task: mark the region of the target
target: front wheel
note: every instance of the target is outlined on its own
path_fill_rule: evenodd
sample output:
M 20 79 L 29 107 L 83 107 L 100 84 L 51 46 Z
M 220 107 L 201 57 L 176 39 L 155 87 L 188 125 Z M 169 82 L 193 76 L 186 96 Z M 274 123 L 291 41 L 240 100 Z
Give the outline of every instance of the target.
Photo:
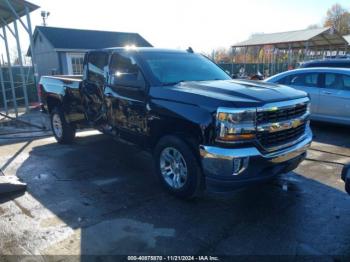
M 199 195 L 201 191 L 202 179 L 203 179 L 201 170 L 197 160 L 194 154 L 188 145 L 176 136 L 164 136 L 158 143 L 154 151 L 155 167 L 158 177 L 163 185 L 168 191 L 176 196 L 183 198 L 193 198 Z
M 346 165 L 343 169 L 343 171 L 341 172 L 343 172 L 342 176 L 344 179 L 345 184 L 345 188 L 346 192 L 350 195 L 350 165 Z
M 51 125 L 53 133 L 58 143 L 64 144 L 68 144 L 73 142 L 75 135 L 76 131 L 74 126 L 70 124 L 65 120 L 64 113 L 61 108 L 57 107 L 52 110 L 51 115 Z

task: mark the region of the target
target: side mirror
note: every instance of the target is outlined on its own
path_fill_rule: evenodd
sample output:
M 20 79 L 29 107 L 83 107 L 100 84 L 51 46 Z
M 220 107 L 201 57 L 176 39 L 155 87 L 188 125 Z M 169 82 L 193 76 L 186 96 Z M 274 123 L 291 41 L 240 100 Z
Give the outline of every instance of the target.
M 345 188 L 346 192 L 350 195 L 350 164 L 348 164 L 344 166 L 342 170 L 342 176 L 341 174 L 342 179 L 345 183 Z

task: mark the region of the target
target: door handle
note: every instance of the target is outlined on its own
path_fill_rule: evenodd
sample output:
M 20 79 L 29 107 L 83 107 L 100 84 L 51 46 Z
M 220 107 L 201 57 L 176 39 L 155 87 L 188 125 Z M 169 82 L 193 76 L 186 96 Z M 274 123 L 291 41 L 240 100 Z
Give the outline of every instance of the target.
M 333 93 L 329 91 L 322 91 L 323 94 L 330 95 Z

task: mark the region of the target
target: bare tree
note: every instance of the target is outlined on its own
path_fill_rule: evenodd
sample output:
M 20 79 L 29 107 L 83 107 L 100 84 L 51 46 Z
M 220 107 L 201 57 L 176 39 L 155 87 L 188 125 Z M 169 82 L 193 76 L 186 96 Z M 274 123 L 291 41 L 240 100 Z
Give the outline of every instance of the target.
M 232 61 L 231 58 L 231 51 L 230 49 L 222 48 L 216 48 L 218 49 L 214 50 L 214 60 L 218 63 L 230 63 Z
M 345 35 L 350 33 L 350 15 L 349 11 L 344 8 L 339 4 L 334 4 L 327 12 L 326 19 L 324 25 L 324 26 L 331 27 L 335 28 L 341 35 Z

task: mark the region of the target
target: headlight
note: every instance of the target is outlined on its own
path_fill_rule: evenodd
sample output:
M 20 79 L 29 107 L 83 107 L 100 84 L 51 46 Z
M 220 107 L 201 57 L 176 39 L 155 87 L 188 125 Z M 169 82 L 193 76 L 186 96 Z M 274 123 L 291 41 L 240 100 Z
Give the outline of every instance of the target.
M 216 121 L 216 129 L 217 135 L 216 140 L 219 142 L 244 142 L 255 139 L 256 131 L 256 110 L 255 108 L 240 110 L 224 108 L 220 108 L 217 110 Z
M 309 115 L 311 112 L 311 103 L 309 103 L 311 102 L 307 103 L 307 109 L 306 111 Z

